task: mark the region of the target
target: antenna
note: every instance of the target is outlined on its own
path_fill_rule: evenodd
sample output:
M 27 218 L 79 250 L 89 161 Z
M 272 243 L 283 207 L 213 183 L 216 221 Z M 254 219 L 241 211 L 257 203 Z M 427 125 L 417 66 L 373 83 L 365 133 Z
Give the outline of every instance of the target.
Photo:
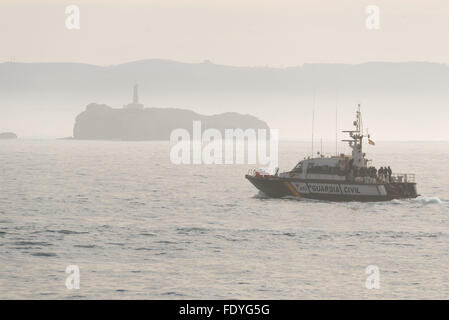
M 335 151 L 337 157 L 338 155 L 338 100 L 339 96 L 338 85 L 337 83 L 335 94 Z
M 335 148 L 336 156 L 338 156 L 338 105 L 336 105 L 335 116 Z
M 315 111 L 313 108 L 312 119 L 312 158 L 314 154 L 314 117 Z
M 314 156 L 314 122 L 315 116 L 316 98 L 316 89 L 314 89 L 313 101 L 313 105 L 312 122 L 312 159 Z
M 360 104 L 358 104 L 357 115 L 358 123 L 357 130 L 358 130 L 361 137 L 363 140 L 363 122 L 361 112 L 361 108 Z
M 320 155 L 322 158 L 323 154 L 323 143 L 322 136 L 320 142 L 321 142 Z

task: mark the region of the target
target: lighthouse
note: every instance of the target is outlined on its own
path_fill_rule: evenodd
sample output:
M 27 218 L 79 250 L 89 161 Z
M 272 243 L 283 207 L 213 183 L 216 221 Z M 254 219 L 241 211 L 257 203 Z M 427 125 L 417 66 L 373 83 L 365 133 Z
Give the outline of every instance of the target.
M 135 83 L 133 89 L 133 96 L 132 103 L 128 104 L 123 106 L 124 109 L 133 109 L 142 110 L 144 107 L 144 105 L 138 102 L 138 85 L 139 84 Z

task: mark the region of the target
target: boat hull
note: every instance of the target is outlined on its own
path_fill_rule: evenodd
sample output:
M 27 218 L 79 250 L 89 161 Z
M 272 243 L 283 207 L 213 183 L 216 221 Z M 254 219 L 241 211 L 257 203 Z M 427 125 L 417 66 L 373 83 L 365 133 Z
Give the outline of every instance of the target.
M 284 178 L 273 176 L 260 177 L 249 175 L 244 176 L 258 189 L 268 196 L 275 198 L 280 198 L 290 196 L 302 198 L 331 201 L 359 201 L 364 202 L 387 201 L 398 199 L 415 198 L 418 196 L 415 183 L 389 183 L 367 184 L 343 181 L 315 180 L 305 180 L 290 178 Z

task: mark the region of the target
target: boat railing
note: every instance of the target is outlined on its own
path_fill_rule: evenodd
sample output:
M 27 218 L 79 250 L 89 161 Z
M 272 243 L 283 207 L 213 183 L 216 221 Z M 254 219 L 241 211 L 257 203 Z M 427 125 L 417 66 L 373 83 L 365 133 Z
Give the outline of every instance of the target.
M 247 174 L 248 176 L 261 177 L 267 178 L 273 176 L 270 173 L 265 171 L 261 169 L 250 169 Z
M 413 173 L 395 173 L 391 175 L 391 182 L 400 183 L 414 183 L 415 181 L 415 174 Z
M 376 178 L 375 177 L 371 177 L 365 176 L 367 177 L 356 177 L 355 176 L 354 181 L 358 183 L 371 184 L 376 184 L 378 183 Z

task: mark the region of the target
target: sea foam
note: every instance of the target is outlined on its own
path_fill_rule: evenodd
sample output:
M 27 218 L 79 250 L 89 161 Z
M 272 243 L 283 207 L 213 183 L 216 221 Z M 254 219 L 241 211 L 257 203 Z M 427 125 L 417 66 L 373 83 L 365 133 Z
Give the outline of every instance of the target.
M 423 204 L 425 205 L 432 204 L 442 204 L 442 201 L 437 197 L 421 197 L 417 200 L 419 201 Z

